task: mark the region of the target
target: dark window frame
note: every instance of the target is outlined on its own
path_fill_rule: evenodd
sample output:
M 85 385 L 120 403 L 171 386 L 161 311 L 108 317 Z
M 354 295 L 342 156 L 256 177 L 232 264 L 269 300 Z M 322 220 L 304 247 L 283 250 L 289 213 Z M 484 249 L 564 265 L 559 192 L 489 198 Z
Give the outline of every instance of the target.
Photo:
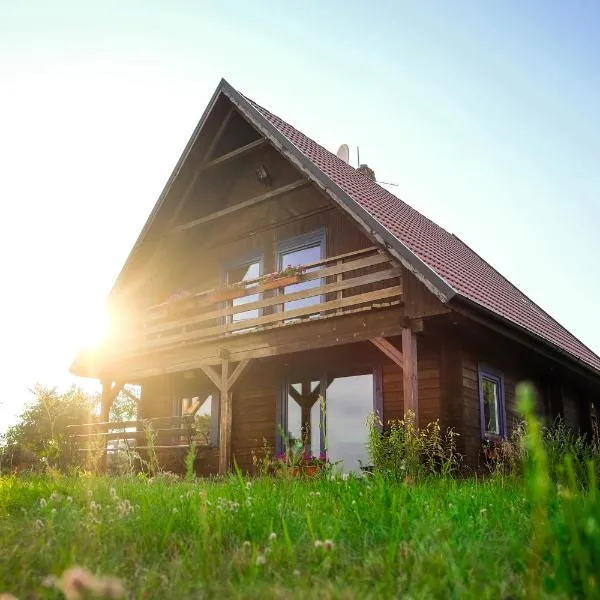
M 505 395 L 504 377 L 502 372 L 483 363 L 478 363 L 478 384 L 480 417 L 480 426 L 482 438 L 499 438 L 506 439 L 507 435 L 507 425 Z M 484 388 L 483 384 L 486 379 L 493 382 L 497 385 L 498 393 L 498 417 L 499 433 L 488 432 L 486 429 L 484 401 Z
M 338 368 L 321 370 L 319 376 L 307 375 L 301 371 L 297 372 L 291 372 L 281 379 L 277 396 L 276 417 L 276 454 L 281 454 L 285 451 L 284 446 L 284 438 L 288 433 L 288 393 L 289 385 L 296 382 L 300 379 L 307 379 L 320 382 L 325 392 L 325 407 L 327 400 L 327 381 L 329 377 L 338 378 L 359 375 L 373 375 L 373 411 L 383 420 L 383 375 L 380 363 L 359 363 L 350 367 L 347 374 Z M 313 455 L 319 455 L 324 448 L 327 425 L 326 415 L 320 414 L 319 427 L 323 422 L 325 431 L 320 428 L 320 447 L 318 453 L 311 449 Z
M 281 240 L 277 243 L 275 253 L 275 267 L 278 272 L 282 270 L 282 261 L 283 255 L 296 251 L 300 251 L 309 248 L 319 246 L 320 250 L 320 260 L 327 258 L 326 233 L 326 228 L 319 228 L 319 229 L 303 234 Z M 325 298 L 322 294 L 319 298 L 319 303 L 324 302 Z M 282 311 L 285 309 L 283 303 L 278 309 Z M 322 285 L 324 279 L 321 279 L 319 285 Z
M 250 265 L 257 262 L 259 263 L 259 277 L 263 277 L 264 273 L 265 257 L 264 252 L 260 250 L 256 250 L 227 261 L 222 264 L 221 269 L 221 283 L 225 287 L 231 284 L 228 281 L 228 275 L 231 270 Z M 264 312 L 264 308 L 258 308 L 257 317 L 263 316 Z M 257 300 L 261 300 L 263 296 L 262 292 L 257 292 Z M 225 308 L 228 302 L 223 302 L 219 304 L 221 308 Z M 224 318 L 221 318 L 221 325 L 225 324 Z

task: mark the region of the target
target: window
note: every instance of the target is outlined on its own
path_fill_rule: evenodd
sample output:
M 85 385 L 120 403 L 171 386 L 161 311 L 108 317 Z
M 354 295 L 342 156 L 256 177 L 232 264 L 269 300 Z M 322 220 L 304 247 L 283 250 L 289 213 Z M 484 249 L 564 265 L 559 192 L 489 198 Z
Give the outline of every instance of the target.
M 304 265 L 318 261 L 325 257 L 325 232 L 321 230 L 310 234 L 291 239 L 281 243 L 278 248 L 277 265 L 279 272 L 288 267 Z M 288 311 L 314 305 L 321 302 L 320 296 L 316 295 L 284 303 L 284 310 Z M 284 293 L 292 293 L 318 287 L 322 284 L 320 279 L 312 279 L 284 287 Z M 306 271 L 307 273 L 321 268 L 318 266 Z
M 256 257 L 230 267 L 226 272 L 225 283 L 228 285 L 243 281 L 247 281 L 256 279 L 262 275 L 262 257 Z M 260 314 L 258 309 L 254 309 L 246 311 L 235 313 L 232 318 L 232 322 L 239 322 L 244 320 L 258 318 Z M 233 299 L 232 303 L 235 308 L 242 305 L 259 300 L 260 295 L 256 293 Z M 248 287 L 258 286 L 257 282 Z
M 218 443 L 218 409 L 219 405 L 218 394 L 216 393 L 204 394 L 190 398 L 182 398 L 178 405 L 179 416 L 190 415 L 194 417 L 194 438 L 197 444 L 203 446 L 210 446 L 217 447 Z
M 284 452 L 286 444 L 299 444 L 304 447 L 304 452 L 314 455 L 325 454 L 329 460 L 345 472 L 359 470 L 361 465 L 368 464 L 368 455 L 366 447 L 368 433 L 367 426 L 367 416 L 378 408 L 376 401 L 375 385 L 377 377 L 374 372 L 364 372 L 361 374 L 338 377 L 327 377 L 299 382 L 288 382 L 284 385 L 283 402 L 280 413 L 280 430 L 286 434 L 278 440 L 278 451 Z
M 506 435 L 503 379 L 501 374 L 484 366 L 479 366 L 479 390 L 480 400 L 481 428 L 483 436 L 500 436 L 504 437 Z

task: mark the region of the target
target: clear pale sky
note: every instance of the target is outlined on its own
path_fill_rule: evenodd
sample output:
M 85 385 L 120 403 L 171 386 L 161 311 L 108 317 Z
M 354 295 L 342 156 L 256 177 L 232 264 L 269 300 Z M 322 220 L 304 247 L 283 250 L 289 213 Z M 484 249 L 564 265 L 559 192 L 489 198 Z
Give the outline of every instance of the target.
M 103 301 L 201 114 L 221 77 L 333 151 L 343 142 L 356 146 L 380 179 L 399 183 L 392 192 L 461 238 L 596 352 L 600 352 L 600 321 L 598 317 L 600 236 L 600 5 L 597 1 L 375 2 L 156 1 L 0 1 L 0 313 L 3 323 L 0 332 L 0 430 L 16 418 L 36 381 L 62 387 L 76 381 L 67 370 L 78 348 L 93 340 L 101 326 Z

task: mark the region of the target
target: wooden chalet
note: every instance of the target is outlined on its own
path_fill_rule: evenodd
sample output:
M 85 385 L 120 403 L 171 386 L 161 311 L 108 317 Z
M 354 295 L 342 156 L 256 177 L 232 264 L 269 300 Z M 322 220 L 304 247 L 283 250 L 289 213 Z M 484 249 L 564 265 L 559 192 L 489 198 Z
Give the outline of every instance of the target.
M 109 297 L 113 332 L 102 346 L 79 354 L 71 367 L 74 374 L 101 379 L 104 385 L 102 419 L 107 420 L 110 403 L 124 384 L 140 385 L 139 419 L 167 423 L 164 462 L 180 465 L 192 439 L 177 428 L 199 414 L 208 425 L 197 451 L 198 473 L 226 473 L 234 459 L 243 470 L 253 470 L 253 454 L 280 451 L 289 436 L 303 441 L 307 451 L 341 461 L 348 470 L 367 460 L 365 418 L 375 410 L 385 422 L 414 410 L 421 425 L 436 419 L 460 433 L 459 447 L 469 463 L 477 463 L 483 437 L 506 437 L 515 419 L 515 384 L 524 379 L 534 382 L 539 393 L 538 411 L 549 420 L 560 414 L 570 425 L 589 430 L 591 406 L 600 399 L 600 359 L 461 241 L 378 185 L 369 167 L 354 168 L 236 90 L 223 80 L 216 90 L 128 258 Z M 127 434 L 139 443 L 140 431 Z

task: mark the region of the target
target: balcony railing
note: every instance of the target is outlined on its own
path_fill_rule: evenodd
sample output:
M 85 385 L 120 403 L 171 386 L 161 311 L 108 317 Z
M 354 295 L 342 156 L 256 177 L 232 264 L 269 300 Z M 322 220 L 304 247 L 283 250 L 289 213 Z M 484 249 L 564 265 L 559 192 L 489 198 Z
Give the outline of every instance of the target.
M 201 445 L 209 443 L 205 440 L 204 431 L 198 430 L 198 426 L 193 416 L 182 416 L 180 417 L 163 417 L 138 421 L 112 422 L 102 422 L 67 426 L 67 432 L 70 440 L 79 452 L 105 452 L 110 453 L 128 449 L 146 449 L 150 448 L 161 449 L 182 448 L 189 447 L 194 440 Z
M 400 268 L 384 253 L 375 247 L 365 249 L 324 259 L 301 266 L 302 274 L 292 281 L 286 278 L 278 279 L 276 275 L 238 282 L 221 289 L 187 293 L 150 308 L 133 338 L 128 343 L 129 349 L 141 352 L 157 350 L 186 343 L 199 343 L 234 335 L 253 333 L 286 326 L 399 304 L 402 293 Z M 241 302 L 234 299 L 255 296 L 252 301 Z M 309 285 L 300 285 L 306 282 L 316 282 Z

